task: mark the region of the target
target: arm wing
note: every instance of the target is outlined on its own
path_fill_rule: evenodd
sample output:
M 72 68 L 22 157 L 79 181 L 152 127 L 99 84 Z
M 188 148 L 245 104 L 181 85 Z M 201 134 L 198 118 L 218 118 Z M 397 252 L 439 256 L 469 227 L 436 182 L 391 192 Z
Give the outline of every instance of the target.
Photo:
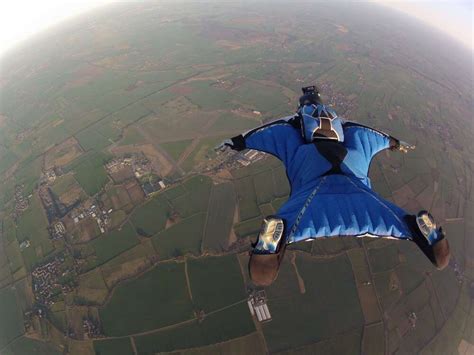
M 344 124 L 345 144 L 349 147 L 353 148 L 363 153 L 369 163 L 376 154 L 385 149 L 397 149 L 400 145 L 399 140 L 383 132 L 367 126 L 352 122 L 347 122 Z
M 239 151 L 245 149 L 253 149 L 271 154 L 279 158 L 287 167 L 289 162 L 293 157 L 298 147 L 304 143 L 298 128 L 298 119 L 293 116 L 280 119 L 271 122 L 232 138 L 233 148 Z

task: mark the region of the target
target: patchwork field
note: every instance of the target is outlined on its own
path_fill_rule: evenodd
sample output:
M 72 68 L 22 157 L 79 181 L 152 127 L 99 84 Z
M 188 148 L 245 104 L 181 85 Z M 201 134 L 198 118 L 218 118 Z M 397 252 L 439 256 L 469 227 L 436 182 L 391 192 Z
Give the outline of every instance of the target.
M 216 343 L 220 343 L 234 338 L 238 338 L 249 334 L 255 331 L 255 327 L 250 316 L 246 302 L 243 302 L 221 311 L 207 316 L 200 322 L 196 321 L 191 322 L 172 329 L 159 331 L 148 335 L 134 337 L 135 342 L 139 353 L 155 353 L 203 346 Z
M 170 208 L 167 199 L 160 195 L 134 210 L 133 214 L 131 216 L 131 222 L 135 228 L 136 232 L 140 235 L 145 236 L 152 236 L 165 228 L 167 219 L 169 218 Z
M 60 355 L 61 351 L 57 347 L 50 343 L 33 339 L 28 338 L 23 336 L 11 343 L 6 347 L 1 352 L 6 355 L 27 354 L 50 355 Z
M 94 341 L 94 350 L 97 355 L 117 354 L 118 355 L 127 355 L 133 353 L 133 350 L 130 338 L 120 338 L 122 339 L 100 340 Z
M 95 239 L 90 243 L 95 252 L 96 257 L 95 264 L 100 265 L 106 262 L 114 257 L 138 244 L 138 241 L 136 233 L 130 223 L 127 223 L 120 229 L 112 231 Z
M 22 241 L 29 240 L 31 244 L 31 246 L 23 250 L 22 253 L 26 266 L 30 269 L 55 249 L 49 237 L 48 226 L 48 222 L 39 198 L 36 194 L 32 196 L 28 210 L 23 213 L 17 221 L 16 238 L 21 243 Z
M 246 295 L 240 267 L 237 259 L 235 255 L 228 255 L 219 257 L 204 257 L 195 259 L 191 258 L 187 259 L 187 269 L 193 302 L 196 308 L 207 313 L 223 308 L 246 299 Z
M 473 185 L 472 104 L 471 53 L 411 19 L 367 3 L 318 3 L 264 4 L 173 4 L 133 3 L 114 4 L 58 26 L 54 31 L 13 49 L 2 59 L 0 125 L 0 354 L 206 354 L 210 353 L 357 354 L 468 354 L 474 345 L 472 284 L 474 280 L 473 235 L 474 192 Z M 393 150 L 378 154 L 369 168 L 374 191 L 411 213 L 428 208 L 443 226 L 451 246 L 452 260 L 446 269 L 438 272 L 413 243 L 372 238 L 328 238 L 290 245 L 276 282 L 265 289 L 273 321 L 261 324 L 251 317 L 245 299 L 255 288 L 247 274 L 248 252 L 265 216 L 277 213 L 292 191 L 282 162 L 269 155 L 247 165 L 243 155 L 219 155 L 212 149 L 223 140 L 295 112 L 301 86 L 317 84 L 325 103 L 334 107 L 340 116 L 382 130 L 417 147 L 406 155 Z M 155 176 L 167 186 L 153 195 L 145 195 L 133 165 L 113 174 L 103 167 L 108 160 L 136 154 L 148 158 Z M 41 304 L 31 274 L 36 266 L 54 259 L 62 264 L 58 276 L 50 269 L 47 284 L 68 281 L 73 290 L 57 290 Z M 102 338 L 89 338 L 83 317 L 98 319 Z M 99 221 L 90 212 L 91 205 L 100 210 Z M 43 319 L 38 316 L 39 308 L 47 314 Z M 52 169 L 58 177 L 52 183 Z
M 192 306 L 187 289 L 183 263 L 170 262 L 161 264 L 139 277 L 119 285 L 115 290 L 111 298 L 100 311 L 100 317 L 105 334 L 111 336 L 120 336 L 138 333 L 179 323 L 193 318 Z M 129 303 L 130 298 L 139 299 L 141 302 Z
M 212 187 L 209 203 L 209 205 L 202 246 L 204 250 L 221 251 L 225 250 L 229 244 L 229 235 L 232 227 L 234 215 L 236 197 L 233 185 L 230 183 L 224 183 Z
M 203 213 L 198 213 L 182 220 L 154 236 L 152 239 L 160 259 L 163 260 L 174 258 L 188 254 L 197 255 L 201 254 L 201 247 L 204 227 L 206 222 L 206 215 Z
M 23 323 L 21 311 L 19 307 L 16 299 L 16 295 L 14 291 L 8 288 L 0 289 L 0 308 L 3 320 L 0 324 L 0 347 L 3 348 L 16 338 L 20 336 L 24 333 Z
M 294 274 L 295 286 L 291 289 L 285 287 L 282 291 L 278 290 L 278 283 L 269 288 L 269 306 L 272 311 L 273 321 L 262 326 L 264 333 L 270 351 L 278 351 L 305 346 L 352 330 L 361 329 L 363 322 L 363 315 L 361 310 L 351 267 L 349 260 L 345 255 L 324 260 L 317 260 L 304 253 L 297 255 L 296 260 L 298 271 L 305 284 L 305 294 L 300 294 Z M 280 336 L 282 329 L 285 329 L 285 337 Z M 288 324 L 292 324 L 292 328 L 288 328 Z M 271 288 L 276 290 L 270 293 Z

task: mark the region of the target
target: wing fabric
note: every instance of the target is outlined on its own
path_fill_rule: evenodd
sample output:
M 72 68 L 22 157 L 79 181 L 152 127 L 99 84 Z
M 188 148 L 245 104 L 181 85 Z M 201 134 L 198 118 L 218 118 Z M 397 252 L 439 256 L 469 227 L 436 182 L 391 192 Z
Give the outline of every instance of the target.
M 401 239 L 411 239 L 411 232 L 405 221 L 406 211 L 383 199 L 356 178 L 343 175 L 329 175 L 320 178 L 310 187 L 303 189 L 292 197 L 282 206 L 277 215 L 285 219 L 288 227 L 287 231 L 289 243 L 322 237 L 345 236 L 364 236 L 391 237 Z
M 294 156 L 298 147 L 304 143 L 299 130 L 290 123 L 294 116 L 290 116 L 272 122 L 247 132 L 242 135 L 245 141 L 245 148 L 262 151 L 273 155 L 280 159 L 285 164 L 283 165 L 288 166 L 290 161 Z
M 395 139 L 386 134 L 371 128 L 352 123 L 346 123 L 344 127 L 344 132 L 345 138 L 344 145 L 347 150 L 347 154 L 341 166 L 342 171 L 349 175 L 355 175 L 367 185 L 370 187 L 370 182 L 368 175 L 370 164 L 374 156 L 381 151 L 390 147 L 392 141 L 395 141 Z

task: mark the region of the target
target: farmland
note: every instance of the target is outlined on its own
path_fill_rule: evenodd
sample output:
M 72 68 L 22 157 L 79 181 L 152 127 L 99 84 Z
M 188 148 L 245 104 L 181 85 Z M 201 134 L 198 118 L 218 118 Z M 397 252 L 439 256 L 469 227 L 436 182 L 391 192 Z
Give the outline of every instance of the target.
M 8 345 L 3 352 L 6 355 L 27 354 L 50 355 L 57 355 L 62 354 L 60 350 L 52 344 L 37 340 L 32 339 L 25 337 L 21 337 Z
M 105 334 L 115 336 L 128 335 L 158 328 L 188 320 L 193 317 L 192 308 L 187 289 L 183 263 L 171 262 L 157 266 L 139 278 L 128 281 L 118 286 L 109 301 L 100 311 L 100 317 L 104 328 Z M 129 298 L 140 299 L 140 302 L 130 304 Z
M 370 4 L 292 4 L 242 4 L 206 4 L 116 3 L 61 24 L 2 57 L 0 120 L 0 354 L 117 354 L 170 352 L 187 354 L 236 353 L 449 354 L 468 349 L 473 342 L 472 284 L 474 277 L 472 246 L 474 199 L 472 154 L 471 54 L 414 20 Z M 225 139 L 295 112 L 301 86 L 315 84 L 320 88 L 322 99 L 344 119 L 358 121 L 417 146 L 407 154 L 388 150 L 377 155 L 369 168 L 373 190 L 411 213 L 428 208 L 446 231 L 453 257 L 447 269 L 438 272 L 413 242 L 368 238 L 327 238 L 289 245 L 276 282 L 264 290 L 272 320 L 261 324 L 250 313 L 245 301 L 258 290 L 248 277 L 248 253 L 261 227 L 263 217 L 277 213 L 291 193 L 285 167 L 275 156 L 231 151 L 218 154 L 213 148 Z
M 96 258 L 96 265 L 100 265 L 104 263 L 123 252 L 129 249 L 138 243 L 135 231 L 129 223 L 127 223 L 119 230 L 112 231 L 95 239 L 90 243 L 95 252 Z
M 296 259 L 296 264 L 305 285 L 305 293 L 301 294 L 296 287 L 285 297 L 276 294 L 269 297 L 269 305 L 273 310 L 274 316 L 272 321 L 263 327 L 268 345 L 272 351 L 279 351 L 311 344 L 337 334 L 360 328 L 363 323 L 363 317 L 359 304 L 356 289 L 352 278 L 352 274 L 348 272 L 351 266 L 346 256 L 332 258 L 326 261 L 315 260 L 305 254 L 299 254 Z M 279 337 L 282 328 L 286 328 L 287 337 Z M 292 328 L 288 330 L 287 324 L 293 324 Z M 337 284 L 332 280 L 338 279 Z
M 125 355 L 129 354 L 133 352 L 132 346 L 129 338 L 123 338 L 119 339 L 110 340 L 94 341 L 94 349 L 96 354 L 99 355 L 115 354 L 120 355 Z
M 7 320 L 1 322 L 0 331 L 0 346 L 3 348 L 13 340 L 19 336 L 23 334 L 24 330 L 21 316 L 21 312 L 18 306 L 15 293 L 12 289 L 5 289 L 0 290 L 0 306 L 2 316 L 2 320 Z
M 221 251 L 226 249 L 229 243 L 228 238 L 230 231 L 232 227 L 235 207 L 235 202 L 236 198 L 234 189 L 232 183 L 224 183 L 212 187 L 203 241 L 203 250 L 210 250 Z
M 187 260 L 188 275 L 190 280 L 191 291 L 193 298 L 193 302 L 198 309 L 201 309 L 208 313 L 240 301 L 245 300 L 246 296 L 244 288 L 242 276 L 239 264 L 235 255 L 229 255 L 222 257 L 209 257 L 194 259 L 192 258 Z
M 152 353 L 170 351 L 176 349 L 183 349 L 203 346 L 215 343 L 220 343 L 235 338 L 247 335 L 255 331 L 255 327 L 251 319 L 245 302 L 242 302 L 208 316 L 201 322 L 194 321 L 173 329 L 160 331 L 147 335 L 136 337 L 135 341 L 137 348 L 140 353 Z M 227 322 L 228 319 L 232 319 L 232 322 Z M 179 344 L 177 348 L 175 344 Z
M 131 217 L 131 221 L 136 230 L 137 233 L 144 236 L 151 236 L 164 229 L 168 218 L 170 209 L 168 201 L 162 195 L 156 198 L 147 202 L 135 210 Z
M 165 260 L 188 254 L 199 255 L 201 246 L 206 215 L 202 213 L 198 213 L 184 219 L 158 234 L 153 237 L 153 243 L 161 259 Z

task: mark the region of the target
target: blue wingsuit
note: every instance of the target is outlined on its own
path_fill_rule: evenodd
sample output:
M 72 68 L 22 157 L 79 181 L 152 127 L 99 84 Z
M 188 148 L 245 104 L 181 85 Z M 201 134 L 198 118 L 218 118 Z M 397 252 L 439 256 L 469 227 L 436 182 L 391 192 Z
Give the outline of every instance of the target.
M 335 150 L 330 146 L 330 152 L 324 144 L 305 143 L 299 129 L 295 124 L 296 116 L 290 116 L 267 124 L 232 139 L 238 150 L 248 148 L 272 154 L 281 160 L 285 166 L 291 189 L 289 199 L 276 214 L 286 222 L 285 236 L 288 243 L 324 237 L 341 236 L 364 236 L 385 237 L 401 239 L 412 239 L 413 235 L 405 220 L 408 213 L 392 203 L 384 199 L 372 190 L 368 174 L 371 161 L 377 153 L 390 147 L 390 136 L 371 128 L 350 122 L 341 123 L 344 137 L 343 145 L 344 154 L 340 155 L 341 159 L 334 170 L 334 159 L 327 159 Z

